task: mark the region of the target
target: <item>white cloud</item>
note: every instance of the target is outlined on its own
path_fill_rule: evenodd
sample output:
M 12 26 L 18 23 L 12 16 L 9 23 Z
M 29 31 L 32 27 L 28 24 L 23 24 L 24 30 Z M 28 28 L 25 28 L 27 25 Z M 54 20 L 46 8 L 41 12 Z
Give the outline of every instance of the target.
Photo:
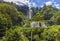
M 7 2 L 12 2 L 14 0 L 3 0 Z
M 53 5 L 51 6 L 58 8 L 56 9 L 60 9 L 60 5 L 58 4 L 56 4 L 58 3 L 53 0 L 50 1 L 46 2 L 45 1 L 46 6 Z M 44 5 L 40 6 L 43 7 L 43 6 Z
M 36 7 L 37 6 L 36 3 L 32 2 L 30 3 L 30 7 Z
M 55 8 L 60 9 L 60 7 L 58 6 Z
M 24 3 L 30 2 L 27 0 L 13 0 L 14 4 L 15 3 L 18 1 Z
M 46 6 L 51 5 L 52 5 L 53 2 L 51 1 L 47 1 L 49 2 L 45 2 Z
M 45 6 L 43 5 L 39 6 L 42 8 Z
M 59 4 L 54 4 L 54 6 L 59 6 Z
M 24 3 L 30 1 L 28 0 L 5 0 L 3 1 L 10 2 L 14 2 L 14 3 L 18 1 Z
M 28 2 L 31 0 L 3 0 L 7 2 L 12 2 L 17 4 L 18 5 L 22 5 L 24 4 L 20 4 L 23 3 L 29 6 L 30 7 L 34 7 L 35 6 L 36 8 L 36 3 L 34 2 Z M 20 3 L 18 3 L 19 1 Z
M 55 5 L 54 3 L 54 7 L 57 7 L 55 8 L 60 9 L 60 5 L 56 3 Z
M 31 0 L 5 0 L 3 1 L 9 2 L 13 2 L 17 4 L 17 5 L 21 5 L 25 4 L 29 6 L 30 7 L 36 7 L 38 5 L 36 3 L 32 1 L 33 2 L 28 2 Z M 45 5 L 44 4 L 46 4 L 46 6 L 52 5 L 52 6 L 57 8 L 60 9 L 60 5 L 58 4 L 56 4 L 58 3 L 54 1 L 56 0 L 51 0 L 47 2 L 43 2 L 45 3 L 43 4 L 40 6 L 41 8 Z M 39 2 L 39 1 L 38 0 L 38 2 Z M 21 4 L 22 3 L 24 4 Z
M 28 0 L 13 0 L 13 3 L 17 3 L 15 4 L 20 5 L 26 4 L 24 5 L 28 4 L 27 5 L 29 4 L 30 5 Z

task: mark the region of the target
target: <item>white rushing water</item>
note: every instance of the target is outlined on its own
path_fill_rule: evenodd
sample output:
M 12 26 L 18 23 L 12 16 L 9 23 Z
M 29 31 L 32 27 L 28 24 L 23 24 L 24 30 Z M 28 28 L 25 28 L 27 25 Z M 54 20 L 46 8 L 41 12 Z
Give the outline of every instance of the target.
M 47 28 L 45 27 L 47 27 L 45 23 L 43 22 L 41 22 L 41 27 Z
M 32 18 L 32 14 L 33 12 L 31 8 L 29 6 L 29 10 L 27 14 L 27 18 L 30 19 Z
M 32 23 L 31 21 L 31 27 L 39 27 L 39 22 L 37 22 L 33 21 Z
M 47 27 L 45 23 L 43 22 L 37 22 L 33 21 L 32 23 L 31 21 L 31 27 L 42 27 L 46 28 Z
M 32 18 L 33 10 L 32 12 L 31 5 L 32 3 L 31 2 L 29 3 L 28 1 L 27 5 L 28 7 L 27 18 L 30 19 Z

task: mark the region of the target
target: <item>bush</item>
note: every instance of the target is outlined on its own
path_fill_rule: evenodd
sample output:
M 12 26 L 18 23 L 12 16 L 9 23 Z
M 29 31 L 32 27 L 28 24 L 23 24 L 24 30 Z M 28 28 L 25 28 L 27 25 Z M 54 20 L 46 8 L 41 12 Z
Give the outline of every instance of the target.
M 18 12 L 16 8 L 13 6 L 8 4 L 0 3 L 0 37 L 1 37 L 5 35 L 5 31 L 8 29 L 9 29 L 13 26 L 18 25 L 22 26 L 23 20 L 24 19 L 20 16 L 23 16 L 21 12 Z
M 57 35 L 59 31 L 60 27 L 60 26 L 50 26 L 52 27 L 48 27 L 47 29 L 43 30 L 45 31 L 41 34 L 42 40 L 51 41 L 56 41 Z
M 24 28 L 23 28 L 19 26 L 12 27 L 9 31 L 7 31 L 5 36 L 0 40 L 3 41 L 31 41 L 31 31 L 32 33 L 32 40 L 35 41 L 59 41 L 60 33 L 60 26 L 58 25 L 59 26 L 56 25 L 54 26 L 50 26 L 47 28 L 40 28 L 42 27 L 38 28 L 26 28 L 28 27 Z
M 38 38 L 39 38 L 41 38 L 39 36 L 41 33 L 43 28 L 39 29 L 41 28 L 31 28 L 33 29 L 29 28 L 22 28 L 18 26 L 14 26 L 16 27 L 12 27 L 12 29 L 10 29 L 10 30 L 5 33 L 7 34 L 3 37 L 4 38 L 0 40 L 3 41 L 30 41 L 31 39 L 31 31 L 33 34 L 32 33 L 33 37 L 33 40 L 36 41 L 37 41 L 37 40 L 38 39 L 39 40 Z M 37 37 L 38 37 L 37 39 L 36 40 L 36 38 Z M 37 29 L 39 30 L 36 30 Z M 38 35 L 38 33 L 39 33 L 39 34 Z
M 9 15 L 0 14 L 0 38 L 5 35 L 6 30 L 10 28 L 12 26 L 12 22 L 10 17 L 9 16 Z
M 17 12 L 19 11 L 13 6 L 5 3 L 6 4 L 2 3 L 0 5 L 0 13 L 4 14 L 5 16 L 5 14 L 9 15 L 10 19 L 11 17 L 12 25 L 19 25 L 17 24 L 21 25 L 21 23 L 23 20 L 21 16 L 23 16 L 21 12 Z

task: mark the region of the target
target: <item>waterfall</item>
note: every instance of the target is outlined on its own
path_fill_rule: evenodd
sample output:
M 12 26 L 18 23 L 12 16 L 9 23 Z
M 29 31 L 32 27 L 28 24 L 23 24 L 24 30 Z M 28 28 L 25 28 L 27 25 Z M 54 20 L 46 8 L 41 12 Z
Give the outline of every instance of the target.
M 31 27 L 42 27 L 47 28 L 46 24 L 43 22 L 38 22 L 35 21 L 31 22 Z
M 41 22 L 41 27 L 47 28 L 45 27 L 47 27 L 45 23 L 43 22 Z
M 31 27 L 40 27 L 39 24 L 39 22 L 37 22 L 33 21 L 32 23 L 31 21 Z
M 33 12 L 31 8 L 29 6 L 29 10 L 27 14 L 27 18 L 29 19 L 33 18 L 32 17 Z

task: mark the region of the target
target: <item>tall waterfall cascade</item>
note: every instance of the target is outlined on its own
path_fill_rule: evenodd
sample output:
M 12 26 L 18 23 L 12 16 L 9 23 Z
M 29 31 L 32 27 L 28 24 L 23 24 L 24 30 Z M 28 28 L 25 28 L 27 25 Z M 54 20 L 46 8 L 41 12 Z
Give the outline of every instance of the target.
M 31 8 L 29 6 L 29 10 L 27 14 L 27 18 L 30 19 L 32 18 L 32 14 L 33 12 Z
M 27 18 L 30 19 L 32 18 L 33 10 L 31 8 L 32 4 L 31 6 L 32 2 L 29 1 L 27 4 L 28 7 Z
M 30 27 L 45 27 L 46 28 L 47 27 L 45 23 L 43 22 L 32 21 L 31 23 L 30 21 L 30 25 L 29 23 Z M 27 4 L 28 8 L 27 15 L 26 14 L 27 19 L 31 19 L 33 15 L 33 10 L 30 8 L 32 8 L 31 5 L 30 6 L 28 2 Z M 27 25 L 26 23 L 23 27 L 27 26 Z M 30 2 L 31 4 L 33 3 L 31 2 Z

